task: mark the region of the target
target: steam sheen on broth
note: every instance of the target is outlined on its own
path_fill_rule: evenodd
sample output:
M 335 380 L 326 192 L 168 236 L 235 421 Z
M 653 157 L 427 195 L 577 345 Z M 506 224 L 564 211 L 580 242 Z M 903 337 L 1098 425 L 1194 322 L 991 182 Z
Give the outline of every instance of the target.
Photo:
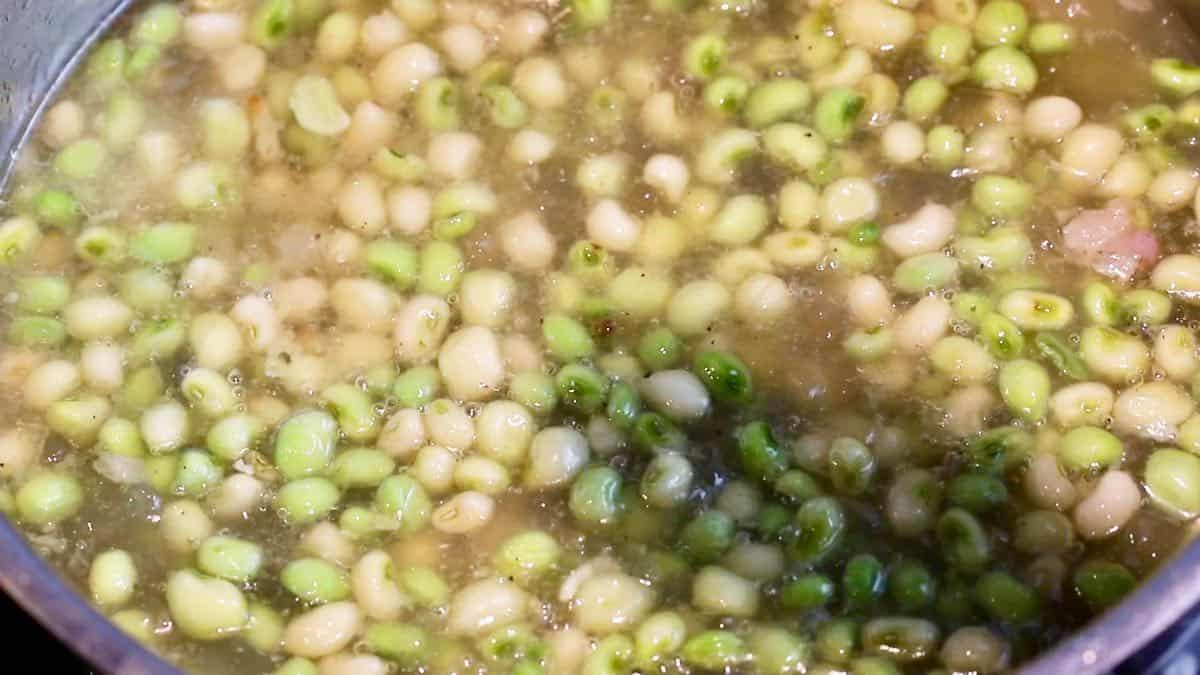
M 1115 603 L 1186 541 L 1200 508 L 1197 200 L 1200 79 L 1187 30 L 1154 3 L 987 0 L 530 0 L 198 0 L 140 5 L 94 51 L 46 113 L 20 159 L 0 224 L 3 348 L 0 353 L 0 506 L 38 550 L 120 627 L 189 672 L 302 674 L 471 673 L 622 675 L 633 673 L 1002 673 L 1029 660 Z

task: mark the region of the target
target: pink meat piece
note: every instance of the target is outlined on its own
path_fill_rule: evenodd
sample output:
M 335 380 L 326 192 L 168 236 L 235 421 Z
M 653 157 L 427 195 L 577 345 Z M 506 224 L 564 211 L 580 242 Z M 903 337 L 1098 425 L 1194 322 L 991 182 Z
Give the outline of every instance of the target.
M 1071 259 L 1088 266 L 1104 276 L 1123 281 L 1129 281 L 1140 272 L 1148 270 L 1159 257 L 1159 247 L 1157 239 L 1152 232 L 1134 229 L 1128 205 L 1115 200 L 1105 208 L 1084 210 L 1072 218 L 1062 230 L 1065 250 Z

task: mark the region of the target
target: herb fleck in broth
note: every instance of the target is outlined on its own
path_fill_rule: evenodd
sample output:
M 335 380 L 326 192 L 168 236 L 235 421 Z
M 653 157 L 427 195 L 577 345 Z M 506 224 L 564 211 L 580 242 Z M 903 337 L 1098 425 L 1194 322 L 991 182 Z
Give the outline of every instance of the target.
M 1195 45 L 1179 19 L 1138 3 L 876 0 L 800 3 L 576 0 L 572 3 L 276 0 L 141 5 L 96 50 L 50 109 L 20 160 L 0 233 L 6 347 L 0 355 L 0 407 L 12 422 L 0 437 L 0 504 L 44 555 L 122 627 L 192 673 L 831 673 L 1002 672 L 1028 661 L 1117 600 L 1182 544 L 1200 507 L 1200 416 L 1196 416 L 1196 139 L 1200 129 L 1200 70 L 1185 61 Z

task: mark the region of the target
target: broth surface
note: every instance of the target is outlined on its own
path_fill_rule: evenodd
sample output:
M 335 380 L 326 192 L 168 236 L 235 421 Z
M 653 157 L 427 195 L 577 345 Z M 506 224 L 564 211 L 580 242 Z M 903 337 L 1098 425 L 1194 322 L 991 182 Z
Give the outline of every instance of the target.
M 45 557 L 120 626 L 190 673 L 320 674 L 998 673 L 1016 668 L 1105 610 L 1188 541 L 1200 506 L 1199 198 L 1200 80 L 1190 29 L 1156 2 L 971 0 L 610 0 L 469 2 L 450 0 L 198 0 L 138 6 L 92 54 L 49 109 L 20 160 L 1 222 L 0 505 Z

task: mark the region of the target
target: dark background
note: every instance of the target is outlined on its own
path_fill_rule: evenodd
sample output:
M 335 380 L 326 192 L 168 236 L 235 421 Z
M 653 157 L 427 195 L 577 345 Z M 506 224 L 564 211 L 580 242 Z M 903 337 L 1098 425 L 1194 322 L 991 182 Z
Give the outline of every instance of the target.
M 38 664 L 36 669 L 44 672 L 65 675 L 85 675 L 93 672 L 68 649 L 59 643 L 23 612 L 4 594 L 0 592 L 0 624 L 3 628 L 10 657 L 26 656 Z

